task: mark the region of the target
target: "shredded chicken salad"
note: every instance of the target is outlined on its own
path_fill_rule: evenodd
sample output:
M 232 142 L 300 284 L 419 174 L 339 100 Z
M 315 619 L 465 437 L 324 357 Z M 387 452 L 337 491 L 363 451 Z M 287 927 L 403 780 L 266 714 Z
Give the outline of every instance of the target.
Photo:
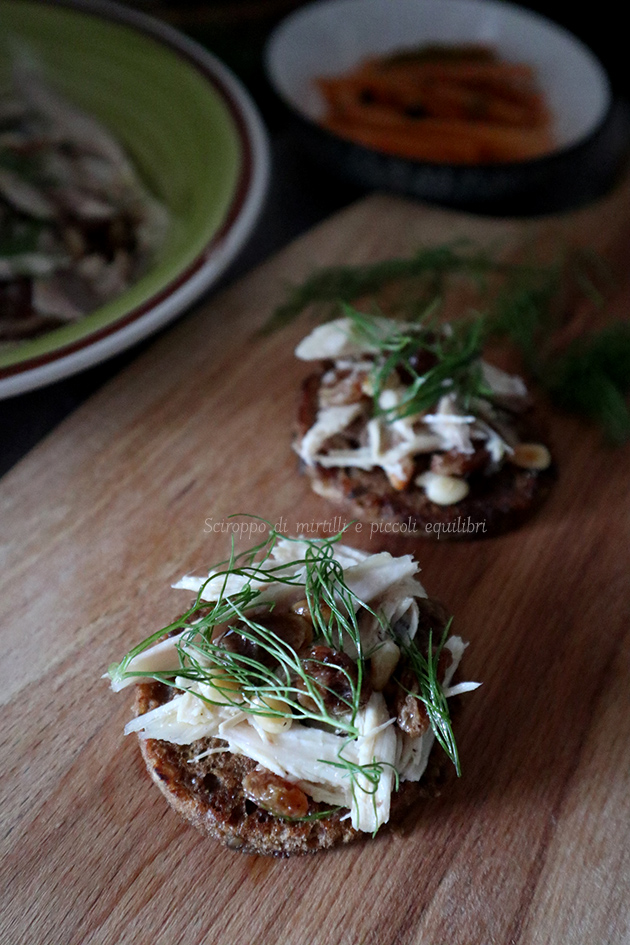
M 20 60 L 15 64 L 12 86 L 0 90 L 0 344 L 19 341 L 77 320 L 120 295 L 146 272 L 163 244 L 169 227 L 169 214 L 161 202 L 149 192 L 123 147 L 99 121 L 70 103 L 51 86 L 32 62 Z
M 313 803 L 347 811 L 355 830 L 374 832 L 389 820 L 391 796 L 401 782 L 421 779 L 436 739 L 460 771 L 447 700 L 450 696 L 477 688 L 478 683 L 452 683 L 466 645 L 458 636 L 450 635 L 450 621 L 440 603 L 429 599 L 417 576 L 418 565 L 410 555 L 395 557 L 386 552 L 371 555 L 340 543 L 343 532 L 329 539 L 290 539 L 271 529 L 267 540 L 201 577 L 184 577 L 174 586 L 197 594 L 193 605 L 180 620 L 148 638 L 108 671 L 114 691 L 151 678 L 172 686 L 172 699 L 128 723 L 124 732 L 181 745 L 200 742 L 196 761 L 210 753 L 229 752 L 252 758 L 259 765 L 245 790 L 251 799 L 277 816 L 290 816 L 292 811 L 274 807 L 255 786 L 269 778 L 292 788 L 301 814 L 309 812 Z
M 298 345 L 295 356 L 306 361 L 323 361 L 325 366 L 318 386 L 315 421 L 298 439 L 295 448 L 306 465 L 327 468 L 348 467 L 383 470 L 394 490 L 403 490 L 413 485 L 422 488 L 433 502 L 446 505 L 462 500 L 469 492 L 468 477 L 474 473 L 493 474 L 507 461 L 530 469 L 534 451 L 538 470 L 551 462 L 543 445 L 520 443 L 515 421 L 529 406 L 528 392 L 522 380 L 488 363 L 480 357 L 480 340 L 475 326 L 444 325 L 428 329 L 421 324 L 396 322 L 378 315 L 369 316 L 347 307 L 348 316 L 319 326 Z

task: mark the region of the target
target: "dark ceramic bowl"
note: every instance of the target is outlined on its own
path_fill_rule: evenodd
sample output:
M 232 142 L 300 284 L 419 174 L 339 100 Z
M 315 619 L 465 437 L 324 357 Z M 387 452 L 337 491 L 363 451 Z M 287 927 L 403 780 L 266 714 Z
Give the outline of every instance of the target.
M 621 117 L 613 110 L 608 76 L 594 54 L 569 32 L 537 14 L 499 0 L 319 0 L 292 13 L 272 33 L 266 51 L 266 67 L 271 84 L 292 113 L 301 142 L 312 158 L 336 173 L 365 187 L 396 191 L 448 206 L 477 212 L 505 214 L 541 213 L 573 206 L 601 193 L 610 183 L 619 164 L 622 147 Z M 555 148 L 542 157 L 516 163 L 464 165 L 422 163 L 366 148 L 329 132 L 318 123 L 325 108 L 314 81 L 315 77 L 342 74 L 364 58 L 428 43 L 489 43 L 504 59 L 532 64 L 554 117 Z

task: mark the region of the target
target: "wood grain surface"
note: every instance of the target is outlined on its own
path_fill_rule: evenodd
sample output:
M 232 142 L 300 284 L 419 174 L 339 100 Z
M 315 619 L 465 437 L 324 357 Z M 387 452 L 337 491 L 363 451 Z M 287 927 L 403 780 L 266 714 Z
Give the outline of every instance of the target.
M 541 514 L 517 533 L 484 542 L 449 544 L 356 535 L 365 548 L 417 553 L 428 592 L 445 600 L 456 616 L 455 628 L 470 641 L 464 675 L 484 683 L 466 698 L 457 731 L 464 777 L 450 779 L 441 797 L 412 812 L 400 830 L 334 852 L 289 860 L 250 857 L 226 850 L 181 823 L 146 776 L 135 739 L 121 734 L 130 710 L 129 691 L 114 696 L 100 677 L 138 639 L 160 627 L 187 604 L 188 596 L 168 587 L 184 572 L 199 572 L 225 555 L 229 536 L 209 530 L 232 512 L 250 511 L 294 530 L 296 523 L 329 521 L 335 513 L 300 478 L 289 442 L 299 384 L 307 370 L 291 356 L 306 321 L 261 340 L 255 333 L 290 282 L 323 263 L 373 260 L 460 235 L 514 246 L 533 239 L 549 251 L 567 239 L 595 244 L 618 262 L 630 257 L 630 186 L 626 185 L 604 202 L 568 217 L 524 223 L 466 217 L 387 197 L 373 196 L 327 222 L 162 336 L 146 354 L 75 413 L 0 483 L 1 742 L 2 878 L 0 940 L 7 945 L 280 945 L 532 945 L 536 943 L 616 945 L 630 941 L 629 480 L 629 451 L 603 448 L 598 432 L 579 421 L 547 409 L 550 435 L 561 478 Z M 626 311 L 630 286 L 622 281 L 613 307 Z

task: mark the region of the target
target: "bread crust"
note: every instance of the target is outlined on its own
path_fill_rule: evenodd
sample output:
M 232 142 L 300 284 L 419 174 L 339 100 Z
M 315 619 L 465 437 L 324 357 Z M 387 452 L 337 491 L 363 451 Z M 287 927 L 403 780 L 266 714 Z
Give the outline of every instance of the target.
M 517 528 L 534 514 L 547 497 L 557 477 L 555 465 L 540 471 L 523 469 L 508 463 L 491 476 L 477 471 L 468 478 L 470 491 L 466 497 L 453 505 L 443 506 L 430 501 L 423 489 L 412 484 L 399 492 L 394 488 L 382 469 L 365 470 L 353 467 L 326 467 L 316 464 L 308 466 L 302 462 L 301 467 L 318 495 L 344 507 L 351 516 L 372 522 L 395 523 L 405 527 L 400 533 L 428 539 L 467 540 L 495 536 Z M 298 414 L 298 434 L 301 438 L 314 423 L 317 413 L 317 398 L 323 371 L 308 376 L 303 384 Z M 542 442 L 541 432 L 530 416 L 518 419 L 518 432 L 522 441 Z
M 343 819 L 347 811 L 337 812 L 320 820 L 298 821 L 281 820 L 255 805 L 245 797 L 242 787 L 244 776 L 256 767 L 256 762 L 244 756 L 221 752 L 194 762 L 190 760 L 209 748 L 222 748 L 225 743 L 213 738 L 199 740 L 189 745 L 177 745 L 161 740 L 140 738 L 140 747 L 148 772 L 176 812 L 192 825 L 234 850 L 248 854 L 261 854 L 281 857 L 315 852 L 366 838 L 366 834 L 353 828 L 349 819 Z M 449 759 L 438 747 L 433 749 L 422 781 L 401 783 L 399 791 L 393 794 L 389 826 L 398 824 L 414 804 L 438 795 L 450 764 Z M 161 683 L 151 681 L 137 684 L 134 711 L 138 716 L 170 700 L 175 693 L 173 689 Z M 309 800 L 309 815 L 326 810 L 326 805 Z

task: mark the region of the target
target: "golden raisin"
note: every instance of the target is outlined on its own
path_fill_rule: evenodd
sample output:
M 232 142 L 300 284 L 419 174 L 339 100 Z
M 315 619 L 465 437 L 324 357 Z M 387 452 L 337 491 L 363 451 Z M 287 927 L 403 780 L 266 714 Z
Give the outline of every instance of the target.
M 243 779 L 243 789 L 246 797 L 258 806 L 263 808 L 275 816 L 293 818 L 303 817 L 307 815 L 309 802 L 307 795 L 296 785 L 282 778 L 266 769 L 252 771 Z

